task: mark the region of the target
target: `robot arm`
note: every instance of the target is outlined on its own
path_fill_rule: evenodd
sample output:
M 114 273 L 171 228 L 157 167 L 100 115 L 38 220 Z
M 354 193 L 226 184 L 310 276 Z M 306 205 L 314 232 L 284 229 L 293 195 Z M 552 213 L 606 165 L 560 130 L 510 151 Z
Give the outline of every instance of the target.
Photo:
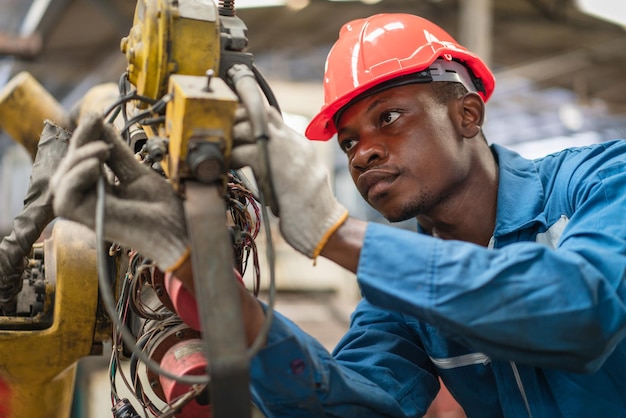
M 0 346 L 7 347 L 0 373 L 14 395 L 8 418 L 68 417 L 76 361 L 96 351 L 106 339 L 112 338 L 111 383 L 112 412 L 115 417 L 135 417 L 132 405 L 117 392 L 116 379 L 121 373 L 120 362 L 129 360 L 131 369 L 130 387 L 140 405 L 155 416 L 197 416 L 248 417 L 251 413 L 248 383 L 248 360 L 253 353 L 246 347 L 240 310 L 237 278 L 244 273 L 251 258 L 258 271 L 255 239 L 260 227 L 261 211 L 272 202 L 271 181 L 257 177 L 261 193 L 254 192 L 245 178 L 230 168 L 231 134 L 236 109 L 241 103 L 254 113 L 249 120 L 262 138 L 266 123 L 262 103 L 269 102 L 276 107 L 275 99 L 245 49 L 247 43 L 245 26 L 234 14 L 234 1 L 218 7 L 213 0 L 137 0 L 134 25 L 120 44 L 129 64 L 113 98 L 107 89 L 107 100 L 95 100 L 105 118 L 115 126 L 139 161 L 166 177 L 176 192 L 183 198 L 191 244 L 196 296 L 204 302 L 195 306 L 195 326 L 181 319 L 180 287 L 134 249 L 103 241 L 103 237 L 69 221 L 56 221 L 51 236 L 29 254 L 29 287 L 33 287 L 34 300 L 41 300 L 41 314 L 0 316 Z M 33 406 L 42 395 L 54 399 L 45 410 Z M 106 214 L 96 221 L 96 233 L 107 220 Z M 26 285 L 18 295 L 18 302 L 25 294 Z M 146 375 L 139 374 L 143 365 L 147 365 Z M 41 225 L 31 235 L 41 235 Z M 51 220 L 48 212 L 42 226 Z M 42 352 L 26 349 L 37 346 Z

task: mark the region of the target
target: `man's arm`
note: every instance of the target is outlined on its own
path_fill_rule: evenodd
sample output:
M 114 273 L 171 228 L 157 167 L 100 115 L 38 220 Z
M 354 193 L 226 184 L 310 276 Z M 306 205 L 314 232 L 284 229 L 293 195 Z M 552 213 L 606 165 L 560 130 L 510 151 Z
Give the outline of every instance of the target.
M 361 418 L 396 417 L 422 417 L 439 389 L 437 373 L 423 347 L 398 312 L 381 310 L 362 300 L 353 314 L 349 330 L 339 343 L 332 355 L 312 337 L 304 332 L 295 324 L 277 312 L 269 334 L 267 345 L 251 360 L 251 379 L 253 400 L 268 417 L 357 417 Z
M 248 346 L 252 345 L 260 331 L 265 319 L 265 313 L 256 297 L 251 293 L 242 285 L 239 285 L 239 291 L 241 299 L 242 316 L 244 323 L 246 338 Z M 171 273 L 182 282 L 186 289 L 195 295 L 195 289 L 192 268 L 191 258 L 188 257 L 177 269 Z
M 406 326 L 401 314 L 381 310 L 362 300 L 352 319 L 350 328 L 333 354 L 328 353 L 314 338 L 303 331 L 294 323 L 276 312 L 264 346 L 251 361 L 251 383 L 253 400 L 268 417 L 350 416 L 369 417 L 422 417 L 439 389 L 436 373 L 423 348 Z M 336 261 L 355 266 L 366 222 L 349 219 L 329 242 L 328 252 Z M 244 286 L 240 286 L 243 319 L 248 346 L 254 342 L 265 320 L 265 307 Z M 193 289 L 192 263 L 188 260 L 173 272 L 189 290 Z M 373 363 L 369 356 L 372 352 L 379 353 Z
M 358 219 L 348 218 L 330 237 L 321 254 L 322 256 L 355 273 L 357 268 L 359 256 L 365 234 L 367 223 Z M 244 319 L 246 336 L 249 346 L 253 343 L 261 328 L 265 317 L 264 312 L 256 298 L 242 286 L 240 286 L 240 293 L 242 305 L 242 314 Z M 195 294 L 193 275 L 190 257 L 184 262 L 173 273 L 191 293 Z
M 353 273 L 356 273 L 361 250 L 365 236 L 365 232 L 367 227 L 367 222 L 349 217 L 329 238 L 320 255 L 332 261 Z

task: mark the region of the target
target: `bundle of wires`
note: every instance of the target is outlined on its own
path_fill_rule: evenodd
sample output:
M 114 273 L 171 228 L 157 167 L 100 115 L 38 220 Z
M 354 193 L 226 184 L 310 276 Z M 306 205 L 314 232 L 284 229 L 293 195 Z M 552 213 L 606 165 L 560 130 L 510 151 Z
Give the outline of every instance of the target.
M 112 288 L 115 280 L 110 273 L 111 260 L 121 253 L 121 249 L 115 242 L 112 246 L 116 251 L 105 251 L 103 237 L 105 177 L 98 182 L 98 202 L 96 212 L 96 227 L 99 279 L 102 299 L 106 310 L 114 325 L 112 339 L 113 344 L 109 367 L 112 406 L 116 405 L 122 398 L 118 392 L 117 377 L 122 379 L 127 389 L 142 407 L 145 416 L 169 417 L 203 391 L 209 383 L 209 376 L 176 376 L 162 369 L 146 352 L 146 347 L 165 330 L 179 325 L 183 322 L 176 314 L 164 306 L 150 306 L 141 297 L 150 281 L 145 278 L 154 274 L 155 266 L 132 249 L 128 249 L 128 260 L 125 274 L 118 287 L 118 296 L 116 301 Z M 248 350 L 248 358 L 254 356 L 260 347 L 270 326 L 275 298 L 274 267 L 274 257 L 267 211 L 262 193 L 258 197 L 249 182 L 240 171 L 230 171 L 228 175 L 227 194 L 227 209 L 230 217 L 233 242 L 238 260 L 237 269 L 242 277 L 252 264 L 253 294 L 258 297 L 260 286 L 259 254 L 255 243 L 263 221 L 267 231 L 267 255 L 269 266 L 269 300 L 265 323 L 257 339 Z M 131 90 L 126 72 L 119 80 L 120 97 L 104 112 L 108 122 L 112 123 L 120 114 L 125 124 L 119 132 L 131 146 L 130 128 L 136 124 L 151 128 L 156 133 L 155 125 L 164 122 L 165 105 L 171 98 L 167 94 L 158 101 L 138 95 L 135 90 Z M 190 391 L 160 409 L 144 389 L 139 375 L 140 363 L 154 373 L 190 385 Z M 146 109 L 136 113 L 129 118 L 127 106 L 132 101 L 147 104 Z M 124 350 L 130 351 L 130 378 L 122 371 L 121 364 Z M 138 154 L 140 161 L 150 165 L 149 158 Z M 130 318 L 141 318 L 139 327 L 131 323 Z M 135 336 L 130 330 L 136 327 Z

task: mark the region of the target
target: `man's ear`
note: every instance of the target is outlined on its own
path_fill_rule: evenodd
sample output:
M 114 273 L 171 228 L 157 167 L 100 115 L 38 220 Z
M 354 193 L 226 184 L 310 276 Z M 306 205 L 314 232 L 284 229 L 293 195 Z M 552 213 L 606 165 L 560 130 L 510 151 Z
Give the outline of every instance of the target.
M 476 93 L 469 92 L 458 100 L 458 110 L 460 112 L 460 124 L 459 128 L 463 137 L 466 138 L 472 138 L 479 134 L 484 120 L 485 104 L 482 98 Z

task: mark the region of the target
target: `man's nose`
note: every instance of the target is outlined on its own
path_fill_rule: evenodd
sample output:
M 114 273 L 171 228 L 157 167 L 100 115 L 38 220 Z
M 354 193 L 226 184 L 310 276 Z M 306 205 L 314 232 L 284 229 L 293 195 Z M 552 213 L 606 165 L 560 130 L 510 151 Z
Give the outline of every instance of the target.
M 363 170 L 368 168 L 373 164 L 385 159 L 387 156 L 387 150 L 383 141 L 378 138 L 374 135 L 361 135 L 361 136 L 356 146 L 354 154 L 351 161 L 351 168 L 358 170 Z

